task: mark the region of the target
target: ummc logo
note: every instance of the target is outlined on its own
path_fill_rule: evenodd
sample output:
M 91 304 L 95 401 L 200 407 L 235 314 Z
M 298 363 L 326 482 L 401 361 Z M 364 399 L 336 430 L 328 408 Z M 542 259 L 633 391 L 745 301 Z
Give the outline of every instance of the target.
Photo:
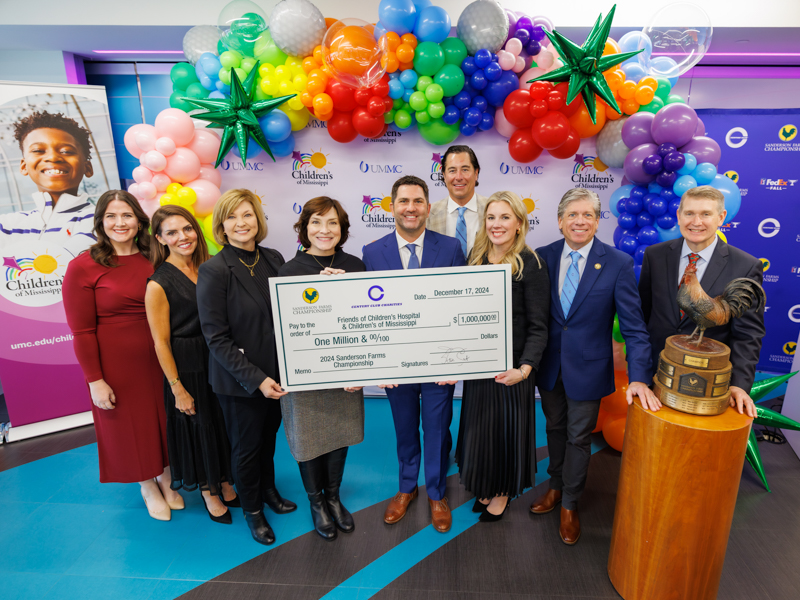
M 499 168 L 501 174 L 524 175 L 539 175 L 543 174 L 543 166 L 527 166 L 509 165 L 503 162 L 502 161 Z
M 244 165 L 239 161 L 232 162 L 225 159 L 220 165 L 223 170 L 246 171 L 263 171 L 264 162 L 258 162 L 254 163 L 252 162 L 248 162 Z
M 776 219 L 772 218 L 769 218 L 762 220 L 758 227 L 758 231 L 761 236 L 766 238 L 770 238 L 775 236 L 779 233 L 780 229 L 780 222 Z
M 782 141 L 787 142 L 792 140 L 796 137 L 797 133 L 797 127 L 792 124 L 787 124 L 780 129 L 779 133 L 779 137 Z
M 743 127 L 736 127 L 729 130 L 725 139 L 728 146 L 735 149 L 744 146 L 748 139 L 748 133 Z
M 398 164 L 392 165 L 371 165 L 363 161 L 360 162 L 359 168 L 362 173 L 366 173 L 370 172 L 375 173 L 380 173 L 403 174 L 402 165 Z
M 384 291 L 382 287 L 376 285 L 369 288 L 368 293 L 368 297 L 373 301 L 379 301 L 383 299 L 384 295 Z

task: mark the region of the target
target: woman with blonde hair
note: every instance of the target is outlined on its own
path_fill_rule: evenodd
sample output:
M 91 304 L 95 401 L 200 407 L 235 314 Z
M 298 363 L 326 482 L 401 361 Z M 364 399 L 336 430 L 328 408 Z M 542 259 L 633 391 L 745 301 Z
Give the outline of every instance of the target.
M 206 509 L 212 521 L 229 524 L 233 521 L 226 506 L 240 506 L 232 485 L 230 449 L 220 404 L 208 381 L 208 349 L 200 327 L 196 288 L 199 267 L 209 258 L 208 249 L 199 224 L 193 215 L 183 206 L 163 205 L 152 215 L 151 257 L 155 270 L 147 285 L 145 305 L 156 352 L 164 375 L 164 398 L 167 421 L 167 442 L 171 467 L 171 489 L 201 490 Z
M 200 266 L 198 273 L 197 298 L 201 328 L 210 351 L 209 380 L 220 402 L 231 447 L 233 477 L 247 523 L 254 539 L 261 544 L 273 544 L 276 538 L 263 513 L 264 502 L 277 514 L 296 510 L 296 504 L 281 497 L 276 488 L 273 461 L 277 434 L 281 421 L 280 398 L 286 394 L 280 385 L 268 279 L 276 276 L 285 261 L 279 252 L 259 245 L 267 236 L 267 224 L 259 197 L 248 189 L 233 189 L 224 193 L 216 203 L 212 217 L 214 240 L 223 247 L 218 254 Z
M 536 471 L 535 414 L 535 373 L 547 342 L 548 333 L 550 285 L 546 266 L 526 243 L 528 229 L 527 212 L 521 198 L 512 191 L 494 193 L 487 201 L 485 215 L 469 258 L 469 265 L 510 264 L 512 274 L 512 297 L 513 367 L 491 379 L 465 381 L 456 456 L 462 485 L 477 496 L 472 511 L 481 513 L 480 520 L 486 522 L 501 520 L 511 499 L 532 485 Z

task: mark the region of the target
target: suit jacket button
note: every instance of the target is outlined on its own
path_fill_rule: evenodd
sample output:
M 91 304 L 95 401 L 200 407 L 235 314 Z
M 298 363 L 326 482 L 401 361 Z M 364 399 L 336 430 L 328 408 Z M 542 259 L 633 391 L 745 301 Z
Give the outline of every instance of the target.
M 563 330 L 567 331 L 565 330 L 568 330 L 568 328 L 569 327 L 565 326 L 564 325 Z

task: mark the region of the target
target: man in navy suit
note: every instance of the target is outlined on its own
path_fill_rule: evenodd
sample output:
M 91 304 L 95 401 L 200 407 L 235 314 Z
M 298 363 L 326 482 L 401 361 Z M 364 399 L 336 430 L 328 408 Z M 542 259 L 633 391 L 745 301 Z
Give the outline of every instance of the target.
M 417 484 L 420 468 L 421 451 L 419 430 L 421 417 L 424 440 L 425 479 L 433 525 L 440 533 L 450 531 L 452 519 L 445 494 L 450 439 L 449 428 L 452 416 L 453 382 L 385 385 L 392 412 L 396 432 L 400 487 L 398 494 L 390 501 L 383 518 L 388 525 L 398 522 L 405 514 L 410 502 L 418 496 Z M 457 240 L 426 229 L 426 222 L 430 209 L 428 189 L 424 181 L 414 176 L 404 176 L 395 182 L 392 189 L 392 212 L 395 219 L 396 231 L 366 246 L 363 252 L 363 259 L 368 271 L 464 266 L 465 258 Z
M 563 196 L 558 207 L 558 224 L 565 238 L 537 250 L 547 264 L 551 283 L 551 300 L 549 338 L 537 377 L 546 423 L 549 458 L 550 490 L 531 505 L 531 513 L 542 514 L 552 511 L 558 502 L 562 503 L 559 534 L 563 542 L 571 546 L 579 540 L 580 532 L 577 504 L 585 485 L 591 453 L 590 435 L 596 424 L 601 398 L 615 391 L 612 343 L 612 331 L 615 313 L 619 315 L 620 329 L 626 341 L 630 384 L 627 391 L 628 404 L 637 394 L 646 408 L 657 411 L 661 404 L 646 384 L 651 372 L 651 350 L 634 275 L 632 257 L 595 239 L 601 209 L 598 195 L 588 190 L 576 187 Z

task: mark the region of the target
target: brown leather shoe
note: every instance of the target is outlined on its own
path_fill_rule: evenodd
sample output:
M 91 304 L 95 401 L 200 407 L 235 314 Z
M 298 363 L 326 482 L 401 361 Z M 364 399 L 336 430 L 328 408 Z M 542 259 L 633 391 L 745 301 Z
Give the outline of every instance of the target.
M 530 511 L 535 514 L 545 514 L 551 512 L 557 504 L 561 502 L 562 496 L 561 490 L 557 490 L 549 489 L 546 493 L 534 501 L 530 507 Z
M 435 529 L 441 533 L 445 533 L 450 530 L 452 522 L 452 515 L 447 502 L 447 498 L 437 501 L 429 499 L 429 504 L 432 516 L 432 523 Z
M 560 524 L 559 533 L 562 541 L 568 545 L 574 545 L 580 537 L 580 523 L 577 509 L 571 510 L 565 509 L 562 505 L 560 517 Z
M 418 490 L 416 487 L 412 493 L 406 493 L 398 492 L 388 505 L 384 515 L 384 519 L 385 523 L 390 524 L 396 523 L 404 517 L 409 505 L 418 495 Z

